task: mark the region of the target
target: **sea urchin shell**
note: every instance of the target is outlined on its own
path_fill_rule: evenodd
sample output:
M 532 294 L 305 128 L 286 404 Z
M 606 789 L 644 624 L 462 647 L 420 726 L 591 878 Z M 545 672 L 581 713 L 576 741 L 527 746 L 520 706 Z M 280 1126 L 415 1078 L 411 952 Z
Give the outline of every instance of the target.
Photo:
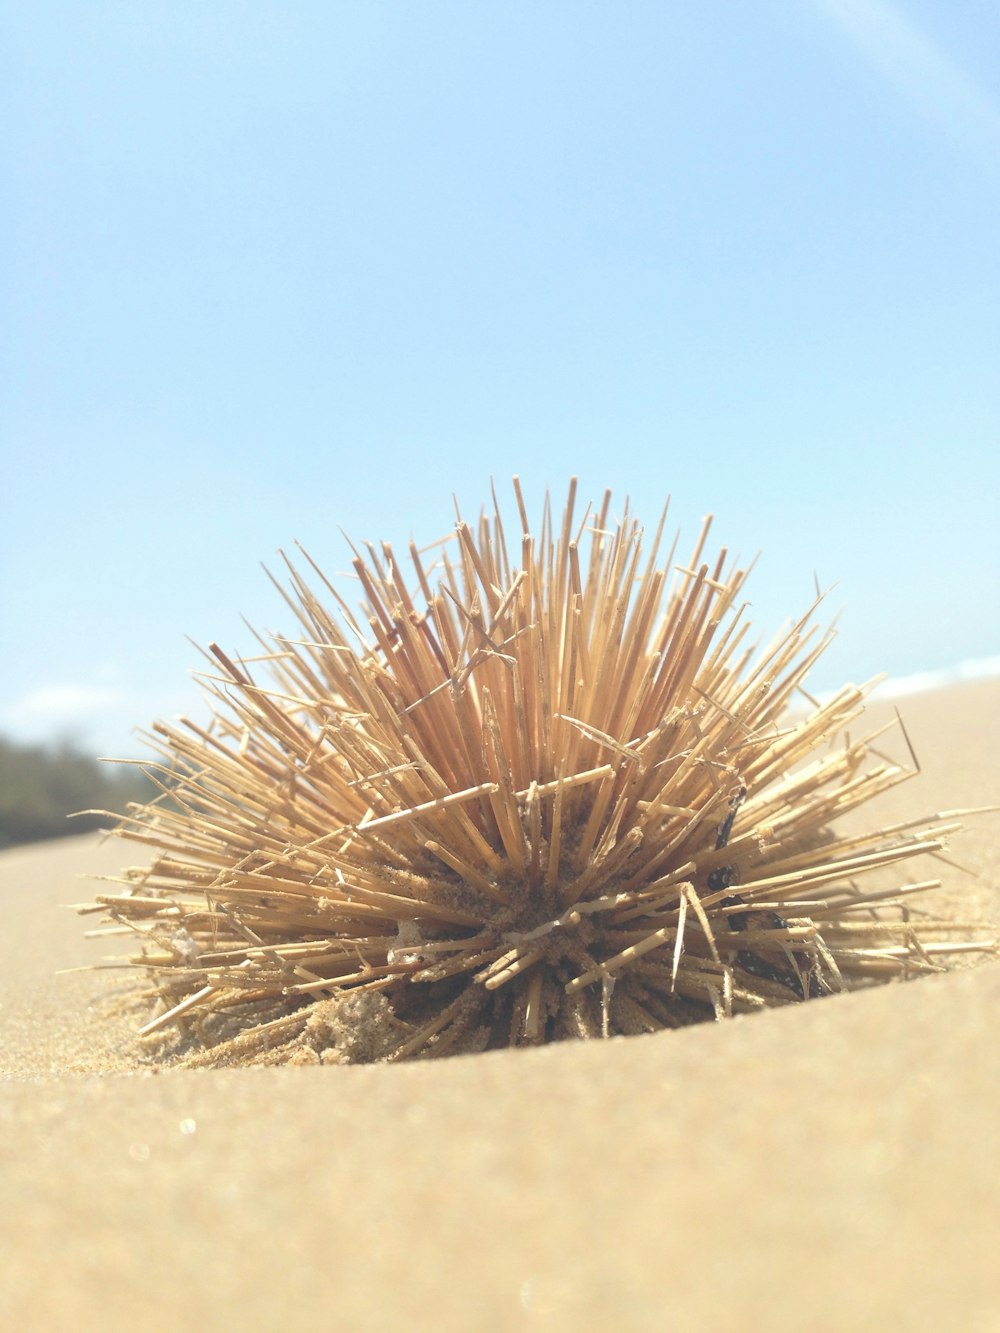
M 358 620 L 313 565 L 338 614 L 328 611 L 291 564 L 285 598 L 301 629 L 295 637 L 260 638 L 263 656 L 236 660 L 211 645 L 213 722 L 153 726 L 164 795 L 127 816 L 117 833 L 156 850 L 151 867 L 127 872 L 123 891 L 99 895 L 94 904 L 143 941 L 135 962 L 151 974 L 159 1011 L 143 1032 L 177 1025 L 190 1061 L 397 1058 L 647 1031 L 800 1000 L 891 975 L 935 968 L 934 955 L 981 946 L 941 925 L 911 919 L 904 900 L 936 881 L 869 885 L 871 872 L 940 849 L 954 819 L 941 815 L 871 833 L 833 834 L 830 823 L 913 774 L 846 736 L 866 691 L 849 685 L 822 705 L 804 695 L 802 680 L 828 642 L 806 616 L 763 648 L 750 648 L 741 594 L 747 574 L 723 552 L 705 563 L 707 520 L 688 563 L 660 558 L 664 519 L 649 543 L 629 510 L 614 520 L 609 497 L 575 521 L 573 484 L 558 529 L 548 502 L 536 537 L 515 480 L 520 534 L 509 544 L 497 505 L 472 528 L 460 519 L 432 568 L 411 544 L 412 585 L 387 544 L 353 559 L 366 602 Z

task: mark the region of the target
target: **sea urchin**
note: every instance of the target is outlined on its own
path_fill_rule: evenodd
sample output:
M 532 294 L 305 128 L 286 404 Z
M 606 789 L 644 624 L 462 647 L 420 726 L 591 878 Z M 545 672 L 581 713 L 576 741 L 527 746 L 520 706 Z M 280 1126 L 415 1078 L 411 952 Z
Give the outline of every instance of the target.
M 472 528 L 460 519 L 430 568 L 411 544 L 412 586 L 388 544 L 353 559 L 365 600 L 360 620 L 312 565 L 338 614 L 331 614 L 291 564 L 285 598 L 301 629 L 295 637 L 260 638 L 263 655 L 237 660 L 211 645 L 213 722 L 153 726 L 163 796 L 131 812 L 116 832 L 156 850 L 151 866 L 126 872 L 123 888 L 91 903 L 142 939 L 135 963 L 152 975 L 158 1011 L 144 1033 L 176 1024 L 189 1062 L 398 1059 L 581 1037 L 647 1032 L 804 999 L 896 974 L 936 968 L 936 955 L 983 946 L 946 924 L 912 919 L 905 900 L 937 881 L 871 883 L 871 872 L 941 849 L 955 817 L 941 815 L 868 833 L 834 834 L 830 823 L 913 774 L 847 734 L 867 691 L 850 685 L 821 705 L 803 692 L 803 679 L 828 642 L 805 616 L 764 648 L 751 648 L 741 595 L 747 573 L 722 553 L 705 563 L 707 520 L 688 563 L 660 558 L 664 518 L 649 543 L 628 508 L 615 520 L 610 496 L 575 520 L 573 483 L 558 529 L 548 501 L 536 537 L 515 480 L 520 533 L 509 545 L 497 505 Z

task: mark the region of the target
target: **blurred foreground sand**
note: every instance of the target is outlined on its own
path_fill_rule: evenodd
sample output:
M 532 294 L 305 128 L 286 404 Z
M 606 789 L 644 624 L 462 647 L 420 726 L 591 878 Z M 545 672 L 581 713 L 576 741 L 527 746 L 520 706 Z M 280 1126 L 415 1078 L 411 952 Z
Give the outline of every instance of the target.
M 341 1330 L 677 1329 L 862 1330 L 886 1328 L 1000 1330 L 1000 1055 L 994 1035 L 1000 1004 L 1000 963 L 659 1036 L 389 1066 L 150 1072 L 137 1061 L 131 1019 L 108 1002 L 122 986 L 117 972 L 53 974 L 102 956 L 66 905 L 90 896 L 78 873 L 111 874 L 138 858 L 128 844 L 83 838 L 0 854 L 0 903 L 7 944 L 0 984 L 0 1179 L 0 1320 L 7 1328 L 266 1330 L 295 1325 Z M 881 819 L 1000 801 L 1000 682 L 988 680 L 908 699 L 900 704 L 924 774 L 878 805 Z M 951 851 L 977 878 L 941 865 L 946 911 L 1000 923 L 1000 816 L 976 818 Z

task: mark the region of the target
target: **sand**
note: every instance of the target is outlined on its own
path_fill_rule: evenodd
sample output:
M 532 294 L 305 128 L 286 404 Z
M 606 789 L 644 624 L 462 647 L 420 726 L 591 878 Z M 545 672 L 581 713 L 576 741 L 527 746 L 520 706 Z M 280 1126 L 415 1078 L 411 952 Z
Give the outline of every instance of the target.
M 0 987 L 0 1146 L 4 1205 L 0 1213 L 0 1318 L 5 1328 L 62 1329 L 469 1329 L 777 1330 L 1000 1329 L 1000 1056 L 994 1034 L 1000 996 L 1000 963 L 965 966 L 949 974 L 661 1035 L 386 1066 L 155 1072 L 141 1065 L 131 1033 L 136 1020 L 115 1006 L 118 972 L 54 973 L 100 959 L 109 945 L 82 939 L 85 924 L 63 906 L 89 896 L 76 874 L 111 874 L 137 858 L 127 844 L 84 837 L 0 854 L 0 904 L 7 945 Z M 884 818 L 1000 801 L 1000 682 L 990 680 L 909 698 L 901 706 L 925 773 L 879 805 Z M 976 819 L 951 851 L 976 877 L 942 864 L 946 910 L 1000 923 L 1000 816 Z

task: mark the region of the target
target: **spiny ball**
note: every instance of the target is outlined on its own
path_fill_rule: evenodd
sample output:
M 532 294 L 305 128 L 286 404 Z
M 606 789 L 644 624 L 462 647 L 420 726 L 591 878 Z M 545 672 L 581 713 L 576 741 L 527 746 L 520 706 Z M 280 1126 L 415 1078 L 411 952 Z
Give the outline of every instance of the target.
M 752 646 L 742 594 L 747 573 L 723 551 L 706 559 L 707 519 L 688 561 L 663 551 L 666 510 L 650 538 L 628 510 L 614 518 L 610 494 L 577 516 L 574 483 L 559 517 L 546 499 L 536 532 L 515 479 L 516 535 L 510 540 L 497 503 L 472 526 L 459 519 L 449 538 L 400 562 L 388 544 L 353 552 L 364 608 L 356 615 L 310 560 L 314 587 L 288 560 L 284 598 L 299 627 L 292 634 L 260 637 L 261 654 L 237 659 L 211 644 L 211 723 L 155 724 L 150 735 L 162 796 L 130 811 L 117 833 L 155 850 L 152 865 L 127 872 L 122 889 L 94 901 L 141 944 L 131 961 L 151 975 L 157 1011 L 142 1032 L 177 1031 L 177 1051 L 191 1063 L 391 1059 L 643 1032 L 789 1003 L 892 975 L 936 968 L 936 955 L 977 945 L 938 923 L 912 921 L 904 903 L 936 881 L 905 878 L 866 889 L 872 873 L 940 849 L 954 822 L 930 819 L 871 833 L 836 834 L 832 823 L 913 774 L 847 734 L 862 710 L 866 687 L 847 686 L 821 705 L 804 693 L 804 678 L 828 642 L 808 613 L 763 646 Z

